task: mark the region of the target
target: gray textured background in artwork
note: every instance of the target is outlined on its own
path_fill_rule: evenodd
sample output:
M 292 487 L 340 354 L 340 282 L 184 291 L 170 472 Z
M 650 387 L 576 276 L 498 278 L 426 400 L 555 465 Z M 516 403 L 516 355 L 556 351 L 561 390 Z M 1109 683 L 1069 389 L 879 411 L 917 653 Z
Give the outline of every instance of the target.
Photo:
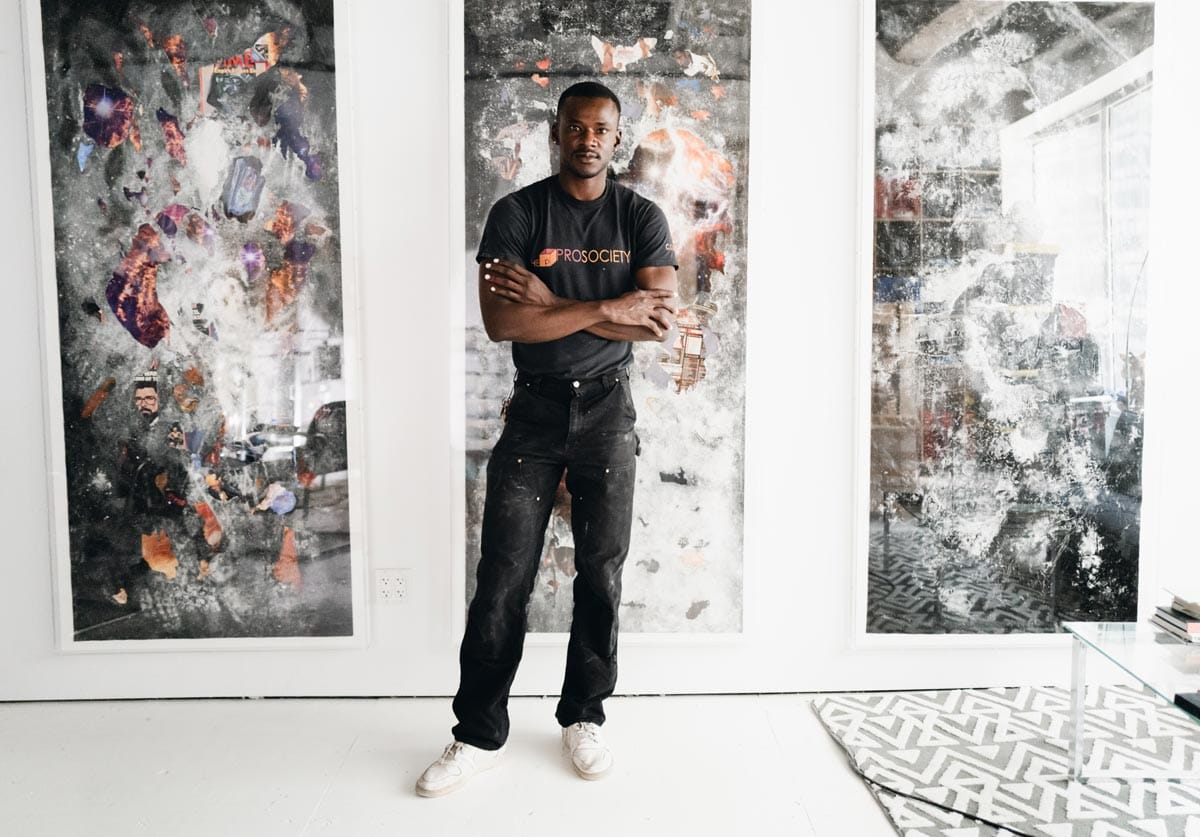
M 466 242 L 473 255 L 488 210 L 498 197 L 553 173 L 557 166 L 548 132 L 559 93 L 576 80 L 599 79 L 623 100 L 623 141 L 613 162 L 617 178 L 657 201 L 668 216 L 680 261 L 681 296 L 686 307 L 679 334 L 661 345 L 637 346 L 633 379 L 643 451 L 639 461 L 632 546 L 625 568 L 621 622 L 623 630 L 655 632 L 738 632 L 742 625 L 742 571 L 745 331 L 750 11 L 746 2 L 562 2 L 468 0 L 465 5 Z M 491 344 L 480 326 L 466 331 L 466 532 L 467 598 L 473 594 L 487 454 L 500 431 L 499 410 L 513 379 L 508 346 Z M 566 631 L 570 620 L 574 571 L 566 489 L 552 519 L 529 613 L 531 631 Z M 468 305 L 475 305 L 473 272 L 468 280 Z
M 874 242 L 871 409 L 871 505 L 867 631 L 885 633 L 992 633 L 1053 631 L 1061 620 L 1131 620 L 1136 618 L 1140 524 L 1150 169 L 1150 74 L 1135 59 L 1153 44 L 1152 3 L 926 2 L 882 0 L 876 4 Z M 1120 72 L 1120 82 L 1088 86 Z
M 42 12 L 58 295 L 59 354 L 49 362 L 62 367 L 71 589 L 61 592 L 79 640 L 348 635 L 352 629 L 342 341 L 343 335 L 332 3 L 328 2 L 100 3 L 43 0 Z

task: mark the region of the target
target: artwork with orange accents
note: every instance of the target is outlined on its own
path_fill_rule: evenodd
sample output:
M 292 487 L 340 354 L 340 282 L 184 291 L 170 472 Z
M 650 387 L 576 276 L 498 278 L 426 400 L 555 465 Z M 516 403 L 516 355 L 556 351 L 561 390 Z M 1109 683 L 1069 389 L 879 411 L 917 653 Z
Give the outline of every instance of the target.
M 479 556 L 487 457 L 502 428 L 501 407 L 514 382 L 508 344 L 489 342 L 475 303 L 475 254 L 489 209 L 500 198 L 557 172 L 559 156 L 549 133 L 560 93 L 573 83 L 592 79 L 610 88 L 621 101 L 620 138 L 608 176 L 656 202 L 666 216 L 679 268 L 680 309 L 676 325 L 663 343 L 635 343 L 631 377 L 640 437 L 632 544 L 623 575 L 622 631 L 653 633 L 735 634 L 742 630 L 744 439 L 751 4 L 742 0 L 701 0 L 685 3 L 542 0 L 464 0 L 465 255 L 462 276 L 466 277 L 464 538 L 467 605 L 473 592 Z M 564 486 L 552 514 L 529 613 L 531 631 L 564 632 L 571 622 L 574 570 L 569 493 Z M 526 267 L 548 271 L 581 265 L 599 272 L 637 259 L 628 249 L 580 249 L 561 243 L 531 252 Z
M 334 0 L 197 2 L 44 0 L 31 5 L 30 39 L 45 119 L 37 153 L 49 156 L 39 194 L 53 219 L 54 255 L 44 266 L 46 317 L 58 325 L 47 339 L 48 370 L 60 374 L 61 405 L 52 404 L 51 431 L 64 480 L 55 503 L 60 528 L 57 585 L 60 643 L 67 648 L 151 647 L 159 640 L 201 648 L 208 639 L 256 644 L 320 639 L 357 642 L 362 635 L 360 530 L 352 526 L 347 410 L 354 407 L 343 350 L 355 327 L 343 314 L 353 277 L 344 276 L 338 88 Z

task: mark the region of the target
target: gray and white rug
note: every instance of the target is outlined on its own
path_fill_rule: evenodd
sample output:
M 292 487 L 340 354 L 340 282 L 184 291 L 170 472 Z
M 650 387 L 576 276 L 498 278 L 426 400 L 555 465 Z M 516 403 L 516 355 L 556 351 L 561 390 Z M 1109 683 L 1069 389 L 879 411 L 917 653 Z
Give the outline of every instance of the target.
M 1018 834 L 1061 837 L 1200 837 L 1200 782 L 1090 780 L 1085 783 L 1067 781 L 1067 737 L 1070 732 L 1069 690 L 1057 688 L 990 689 L 860 694 L 816 699 L 812 704 L 823 725 L 846 751 L 902 837 L 986 837 Z M 1200 726 L 1153 694 L 1128 687 L 1089 688 L 1084 733 L 1090 749 L 1084 772 L 1102 770 L 1200 771 Z M 992 826 L 947 809 L 973 814 Z

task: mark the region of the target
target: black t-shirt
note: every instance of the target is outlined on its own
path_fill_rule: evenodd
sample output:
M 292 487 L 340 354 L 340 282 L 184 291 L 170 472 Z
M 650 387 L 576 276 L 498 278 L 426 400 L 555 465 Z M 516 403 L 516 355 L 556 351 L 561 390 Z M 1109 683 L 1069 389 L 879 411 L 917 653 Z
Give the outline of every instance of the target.
M 658 205 L 610 179 L 602 196 L 592 201 L 580 201 L 565 193 L 554 174 L 500 199 L 490 211 L 476 257 L 478 263 L 491 258 L 503 258 L 520 264 L 535 273 L 558 297 L 583 301 L 611 299 L 636 289 L 635 273 L 640 267 L 677 266 L 666 219 Z M 592 377 L 628 367 L 633 357 L 630 342 L 612 341 L 582 331 L 544 343 L 512 343 L 513 364 L 522 373 L 569 378 Z

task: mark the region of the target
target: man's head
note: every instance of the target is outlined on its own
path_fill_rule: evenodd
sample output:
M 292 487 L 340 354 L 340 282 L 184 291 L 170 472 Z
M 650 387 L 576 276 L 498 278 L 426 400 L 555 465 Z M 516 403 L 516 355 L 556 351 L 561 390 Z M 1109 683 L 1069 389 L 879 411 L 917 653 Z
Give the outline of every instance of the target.
M 621 138 L 619 123 L 621 110 L 619 99 L 608 87 L 595 82 L 580 82 L 567 88 L 560 97 L 555 121 L 551 128 L 551 138 L 560 148 L 561 169 L 580 179 L 588 179 L 598 176 L 606 176 L 609 164 Z
M 159 410 L 159 400 L 156 386 L 140 382 L 135 385 L 134 396 L 134 407 L 143 418 L 150 419 L 157 417 Z

